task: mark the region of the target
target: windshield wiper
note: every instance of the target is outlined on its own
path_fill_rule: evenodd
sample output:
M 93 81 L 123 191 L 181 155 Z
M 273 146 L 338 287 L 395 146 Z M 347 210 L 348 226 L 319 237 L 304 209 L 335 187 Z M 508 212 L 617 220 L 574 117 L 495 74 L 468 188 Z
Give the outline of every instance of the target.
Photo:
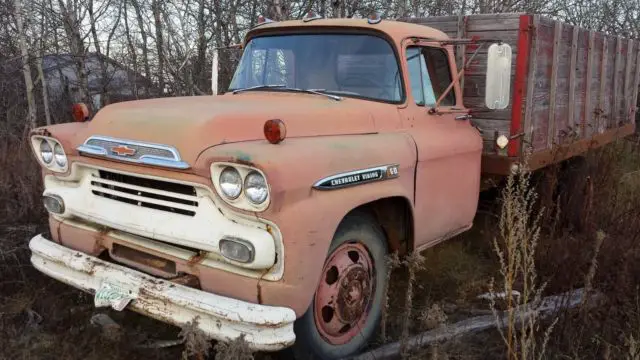
M 339 96 L 330 94 L 328 93 L 329 91 L 325 89 L 291 89 L 309 93 L 326 96 L 327 97 L 332 99 L 338 101 L 342 100 L 343 98 Z
M 258 85 L 245 88 L 236 89 L 231 92 L 235 94 L 246 91 L 262 89 L 277 88 L 286 88 L 286 84 L 264 84 L 262 85 Z
M 321 89 L 304 89 L 288 87 L 284 84 L 272 84 L 270 85 L 258 85 L 250 87 L 239 89 L 233 90 L 232 94 L 236 94 L 241 92 L 254 90 L 265 89 L 283 89 L 281 90 L 300 92 L 314 94 L 324 96 L 334 100 L 339 101 L 343 99 L 342 97 L 336 95 L 332 95 L 324 92 L 329 90 Z
M 359 93 L 350 91 L 336 90 L 317 89 L 313 89 L 313 90 L 325 93 L 332 94 L 342 94 L 346 95 L 363 96 Z

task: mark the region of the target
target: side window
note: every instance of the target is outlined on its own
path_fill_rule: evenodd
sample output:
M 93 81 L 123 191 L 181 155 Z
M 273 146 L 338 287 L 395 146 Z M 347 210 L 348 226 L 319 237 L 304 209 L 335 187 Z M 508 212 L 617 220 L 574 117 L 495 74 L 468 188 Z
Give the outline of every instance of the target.
M 410 83 L 411 91 L 412 95 L 415 100 L 416 104 L 421 106 L 425 105 L 423 88 L 422 85 L 422 80 L 421 63 L 422 57 L 420 53 L 420 49 L 416 47 L 411 47 L 406 49 L 406 54 Z
M 416 104 L 423 106 L 425 105 L 430 106 L 435 105 L 436 101 L 444 92 L 451 82 L 451 76 L 447 53 L 443 49 L 426 47 L 421 48 L 417 47 L 411 47 L 407 49 L 407 57 L 412 94 L 416 101 Z M 452 89 L 442 101 L 440 105 L 451 106 L 455 104 L 455 95 Z

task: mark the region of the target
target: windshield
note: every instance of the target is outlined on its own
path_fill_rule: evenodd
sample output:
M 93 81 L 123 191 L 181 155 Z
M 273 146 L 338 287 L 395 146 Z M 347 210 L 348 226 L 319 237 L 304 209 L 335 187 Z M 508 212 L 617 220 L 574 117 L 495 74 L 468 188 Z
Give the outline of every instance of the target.
M 236 90 L 257 87 L 256 90 L 285 91 L 289 88 L 321 91 L 348 97 L 357 97 L 390 102 L 401 102 L 403 94 L 398 64 L 394 51 L 386 40 L 372 35 L 352 34 L 296 34 L 292 35 L 266 36 L 254 38 L 247 44 L 241 60 L 236 71 L 229 90 Z

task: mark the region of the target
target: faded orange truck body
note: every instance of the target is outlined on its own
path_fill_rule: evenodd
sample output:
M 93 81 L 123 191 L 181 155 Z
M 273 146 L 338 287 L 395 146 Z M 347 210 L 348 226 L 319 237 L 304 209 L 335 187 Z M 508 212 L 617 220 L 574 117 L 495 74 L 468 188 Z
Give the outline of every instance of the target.
M 99 111 L 91 121 L 43 127 L 32 131 L 34 154 L 43 167 L 45 204 L 50 212 L 50 240 L 39 234 L 31 242 L 33 264 L 44 273 L 96 295 L 96 305 L 131 309 L 179 326 L 194 319 L 207 334 L 216 340 L 230 340 L 242 334 L 253 349 L 278 350 L 303 342 L 319 359 L 352 355 L 370 338 L 377 323 L 380 292 L 386 285 L 380 282 L 386 268 L 376 251 L 404 253 L 426 248 L 470 228 L 475 215 L 481 182 L 484 139 L 468 118 L 457 76 L 455 52 L 447 34 L 426 26 L 391 21 L 315 20 L 264 24 L 249 32 L 247 39 L 298 33 L 369 34 L 386 40 L 396 56 L 401 95 L 396 102 L 378 101 L 345 95 L 338 101 L 319 94 L 271 89 L 231 92 L 222 95 L 155 99 L 112 104 Z M 406 48 L 410 47 L 443 49 L 453 84 L 449 104 L 441 103 L 433 114 L 425 105 L 417 105 L 411 87 Z M 250 202 L 246 182 L 250 174 L 263 176 L 267 198 L 259 204 Z M 276 145 L 265 139 L 265 122 L 277 118 L 287 130 Z M 241 194 L 229 197 L 222 191 L 236 182 L 220 180 L 228 166 L 241 175 Z M 349 227 L 360 229 L 369 240 L 350 239 Z M 223 241 L 231 241 L 230 250 L 223 252 Z M 366 233 L 366 226 L 377 229 L 375 234 Z

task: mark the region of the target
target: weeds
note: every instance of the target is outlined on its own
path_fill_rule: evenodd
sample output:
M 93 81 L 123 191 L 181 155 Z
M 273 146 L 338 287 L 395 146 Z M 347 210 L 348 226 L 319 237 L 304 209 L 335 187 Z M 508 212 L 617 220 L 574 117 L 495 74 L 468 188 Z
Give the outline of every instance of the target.
M 254 360 L 254 356 L 252 352 L 249 348 L 246 341 L 243 336 L 241 336 L 230 342 L 226 343 L 222 342 L 217 343 L 215 347 L 216 355 L 215 360 Z
M 41 170 L 37 162 L 32 155 L 30 147 L 27 140 L 7 137 L 0 137 L 0 168 L 4 170 L 0 172 L 0 224 L 9 224 L 14 225 L 26 222 L 40 222 L 44 217 L 44 211 L 40 201 L 41 189 Z
M 416 273 L 424 267 L 424 258 L 419 253 L 414 251 L 404 259 L 403 263 L 408 269 L 409 275 L 409 279 L 405 295 L 405 306 L 403 320 L 401 351 L 401 355 L 406 355 L 406 341 L 409 337 L 409 331 L 411 323 L 411 315 L 413 308 L 413 288 L 416 281 Z
M 184 348 L 181 359 L 186 360 L 193 356 L 196 360 L 203 360 L 209 353 L 211 346 L 211 342 L 207 335 L 202 332 L 198 327 L 198 320 L 196 319 L 184 325 L 183 325 L 179 335 L 184 341 Z
M 535 255 L 540 236 L 540 229 L 539 222 L 542 216 L 541 210 L 536 215 L 535 208 L 537 194 L 530 185 L 530 173 L 525 166 L 520 166 L 518 170 L 509 176 L 501 193 L 502 208 L 498 226 L 500 235 L 494 239 L 493 244 L 494 250 L 498 257 L 500 278 L 498 285 L 504 294 L 507 316 L 506 332 L 497 327 L 506 347 L 507 358 L 513 360 L 525 360 L 542 358 L 548 337 L 553 328 L 553 324 L 546 330 L 541 347 L 537 347 L 536 332 L 539 327 L 538 319 L 534 309 L 539 305 L 545 285 L 538 285 Z M 527 311 L 534 310 L 534 315 L 525 320 L 516 311 L 523 308 Z M 498 320 L 495 296 L 490 296 L 491 308 Z M 490 286 L 490 294 L 495 295 L 493 280 Z M 512 296 L 519 286 L 518 296 Z

